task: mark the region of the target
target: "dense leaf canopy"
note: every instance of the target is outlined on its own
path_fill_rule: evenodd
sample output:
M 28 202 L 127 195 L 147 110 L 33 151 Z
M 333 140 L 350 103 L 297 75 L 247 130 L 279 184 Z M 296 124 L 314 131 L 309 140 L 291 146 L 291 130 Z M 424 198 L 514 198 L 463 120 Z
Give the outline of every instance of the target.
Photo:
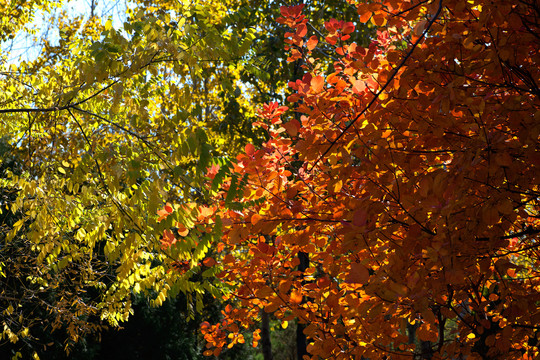
M 302 5 L 281 8 L 282 17 L 276 21 L 291 27 L 286 39 L 289 61 L 302 63 L 303 77 L 288 84 L 295 92 L 287 98 L 292 111 L 274 102 L 264 106 L 258 124 L 272 135 L 260 149 L 248 144 L 235 165 L 230 186 L 247 208 L 231 207 L 223 221 L 226 227 L 220 261 L 224 270 L 219 276 L 227 283 L 238 286 L 232 296 L 239 306 L 228 309 L 224 322 L 202 326 L 212 354 L 243 339 L 240 329 L 249 327 L 261 308 L 286 322 L 295 319 L 306 326 L 309 353 L 315 358 L 359 359 L 458 358 L 504 359 L 537 358 L 539 301 L 538 272 L 540 122 L 539 101 L 539 12 L 534 2 L 518 1 L 385 1 L 374 3 L 355 2 L 361 23 L 369 22 L 378 28 L 376 37 L 367 47 L 352 41 L 356 23 L 328 18 L 324 29 L 316 29 L 302 12 Z M 333 66 L 325 66 L 326 57 L 315 51 L 318 46 L 332 47 Z M 227 207 L 231 189 L 221 204 Z
M 223 320 L 202 323 L 209 355 L 220 356 L 222 350 L 246 341 L 248 329 L 256 346 L 262 332 L 255 329 L 263 311 L 275 315 L 284 325 L 295 320 L 307 338 L 309 355 L 316 359 L 460 358 L 501 359 L 537 358 L 540 311 L 538 237 L 540 230 L 539 8 L 534 0 L 435 0 L 329 1 L 290 6 L 276 1 L 140 1 L 134 2 L 121 26 L 96 16 L 74 18 L 64 11 L 53 18 L 59 41 L 43 38 L 38 56 L 14 63 L 2 59 L 0 98 L 2 240 L 0 270 L 3 337 L 10 341 L 37 342 L 31 328 L 46 322 L 51 329 L 63 328 L 71 340 L 100 329 L 102 320 L 116 326 L 129 317 L 133 293 L 145 294 L 155 306 L 183 291 L 194 308 L 201 308 L 204 294 L 224 300 Z M 24 29 L 37 11 L 50 15 L 62 2 L 17 1 L 1 6 L 0 40 L 8 40 Z
M 0 107 L 2 218 L 1 280 L 2 284 L 3 336 L 11 341 L 40 342 L 32 333 L 32 327 L 63 328 L 71 340 L 101 328 L 101 319 L 115 326 L 130 315 L 132 293 L 147 293 L 155 306 L 181 291 L 194 296 L 194 305 L 200 309 L 203 292 L 220 293 L 211 280 L 213 272 L 200 264 L 218 230 L 191 229 L 188 239 L 173 251 L 163 249 L 161 242 L 164 229 L 174 229 L 181 234 L 197 220 L 199 209 L 194 204 L 207 202 L 207 191 L 202 188 L 204 173 L 214 157 L 235 153 L 245 141 L 261 142 L 264 134 L 252 130 L 250 118 L 255 114 L 248 101 L 262 93 L 247 83 L 241 95 L 238 82 L 250 62 L 248 58 L 256 33 L 254 25 L 232 26 L 248 16 L 240 4 L 229 9 L 219 2 L 197 2 L 193 5 L 180 5 L 176 2 L 132 2 L 123 23 L 115 27 L 112 20 L 98 17 L 93 7 L 90 16 L 81 17 L 62 10 L 62 2 L 10 2 L 2 12 L 1 39 L 16 38 L 22 32 L 32 33 L 31 15 L 39 14 L 56 35 L 35 40 L 36 58 L 29 55 L 16 60 L 7 52 L 2 60 Z M 157 210 L 172 211 L 167 202 L 175 203 L 175 215 L 164 220 Z M 186 275 L 172 270 L 179 265 L 179 257 L 191 270 Z

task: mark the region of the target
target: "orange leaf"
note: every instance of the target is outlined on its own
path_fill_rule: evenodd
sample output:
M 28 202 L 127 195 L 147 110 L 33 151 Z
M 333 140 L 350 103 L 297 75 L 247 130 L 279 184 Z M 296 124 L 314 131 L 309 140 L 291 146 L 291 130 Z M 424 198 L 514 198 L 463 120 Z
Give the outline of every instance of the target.
M 294 119 L 284 124 L 283 125 L 289 135 L 293 137 L 297 135 L 300 128 L 300 124 L 298 120 Z
M 187 236 L 189 232 L 189 228 L 188 230 L 183 224 L 179 223 L 178 226 L 177 231 L 180 236 Z
M 214 213 L 214 209 L 210 207 L 205 206 L 201 206 L 199 209 L 199 215 L 205 218 L 212 215 Z
M 256 225 L 262 218 L 263 217 L 256 213 L 251 216 L 251 223 L 254 225 Z
M 368 11 L 365 11 L 360 14 L 360 22 L 365 23 L 369 21 L 371 16 L 372 16 L 372 12 Z
M 274 295 L 274 290 L 268 286 L 263 286 L 263 287 L 257 290 L 256 291 L 256 296 L 261 299 L 270 297 L 270 296 Z
M 336 193 L 340 192 L 343 186 L 343 182 L 341 179 L 333 184 L 333 187 L 332 192 L 335 193 Z
M 303 299 L 301 292 L 297 291 L 299 290 L 295 290 L 291 292 L 290 298 L 290 302 L 295 305 L 297 305 L 301 303 Z
M 167 229 L 168 230 L 164 230 L 163 235 L 163 239 L 162 237 L 161 242 L 164 247 L 168 247 L 175 244 L 177 241 L 172 231 Z
M 387 19 L 383 14 L 377 14 L 372 17 L 371 18 L 371 22 L 376 26 L 382 26 L 386 25 Z
M 353 87 L 353 91 L 355 94 L 359 94 L 365 90 L 366 88 L 364 81 L 360 80 L 355 80 L 354 83 Z
M 308 50 L 310 51 L 314 49 L 318 43 L 318 38 L 314 35 L 312 36 L 311 36 L 307 42 L 306 47 L 307 45 Z
M 164 219 L 169 215 L 169 211 L 168 213 L 166 210 L 158 210 L 157 215 L 158 213 L 158 217 L 157 221 L 159 222 Z
M 311 79 L 311 88 L 314 94 L 315 93 L 319 93 L 323 90 L 324 86 L 324 77 L 319 75 Z

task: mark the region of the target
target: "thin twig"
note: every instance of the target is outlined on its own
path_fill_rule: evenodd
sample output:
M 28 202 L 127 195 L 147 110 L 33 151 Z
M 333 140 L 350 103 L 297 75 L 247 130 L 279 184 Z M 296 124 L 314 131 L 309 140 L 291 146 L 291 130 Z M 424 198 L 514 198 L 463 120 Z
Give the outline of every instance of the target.
M 308 172 L 313 170 L 317 165 L 330 151 L 333 147 L 345 134 L 368 109 L 378 100 L 379 96 L 383 93 L 393 80 L 399 71 L 404 65 L 419 44 L 423 39 L 433 24 L 437 19 L 442 9 L 442 0 L 439 0 L 439 5 L 437 11 L 427 25 L 425 29 L 419 37 L 412 46 L 411 48 L 398 65 L 399 66 L 395 67 L 392 73 L 384 85 L 374 96 L 370 101 L 362 110 L 345 128 L 330 144 L 326 151 L 316 160 L 311 169 L 307 170 Z

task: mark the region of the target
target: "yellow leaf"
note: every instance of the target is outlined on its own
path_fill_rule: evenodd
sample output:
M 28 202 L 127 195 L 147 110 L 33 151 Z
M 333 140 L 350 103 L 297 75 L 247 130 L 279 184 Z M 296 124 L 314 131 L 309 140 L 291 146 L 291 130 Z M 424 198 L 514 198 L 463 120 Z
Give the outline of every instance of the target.
M 341 191 L 343 184 L 342 180 L 340 180 L 335 183 L 334 182 L 334 187 L 333 189 L 334 193 L 339 193 L 337 192 Z

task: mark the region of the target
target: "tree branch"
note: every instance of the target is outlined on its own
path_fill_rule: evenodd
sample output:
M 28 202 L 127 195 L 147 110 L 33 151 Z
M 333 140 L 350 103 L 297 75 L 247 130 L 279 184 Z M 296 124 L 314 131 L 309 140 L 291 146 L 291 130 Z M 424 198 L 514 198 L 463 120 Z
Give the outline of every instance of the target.
M 412 54 L 416 48 L 423 39 L 433 24 L 437 19 L 442 9 L 442 0 L 439 0 L 439 4 L 438 8 L 436 12 L 427 25 L 425 29 L 419 37 L 412 46 L 411 48 L 398 65 L 394 70 L 386 82 L 383 86 L 374 96 L 370 101 L 360 112 L 330 144 L 326 151 L 317 159 L 310 169 L 306 170 L 309 172 L 313 170 L 317 165 L 330 151 L 333 147 L 344 135 L 377 100 L 390 84 Z

